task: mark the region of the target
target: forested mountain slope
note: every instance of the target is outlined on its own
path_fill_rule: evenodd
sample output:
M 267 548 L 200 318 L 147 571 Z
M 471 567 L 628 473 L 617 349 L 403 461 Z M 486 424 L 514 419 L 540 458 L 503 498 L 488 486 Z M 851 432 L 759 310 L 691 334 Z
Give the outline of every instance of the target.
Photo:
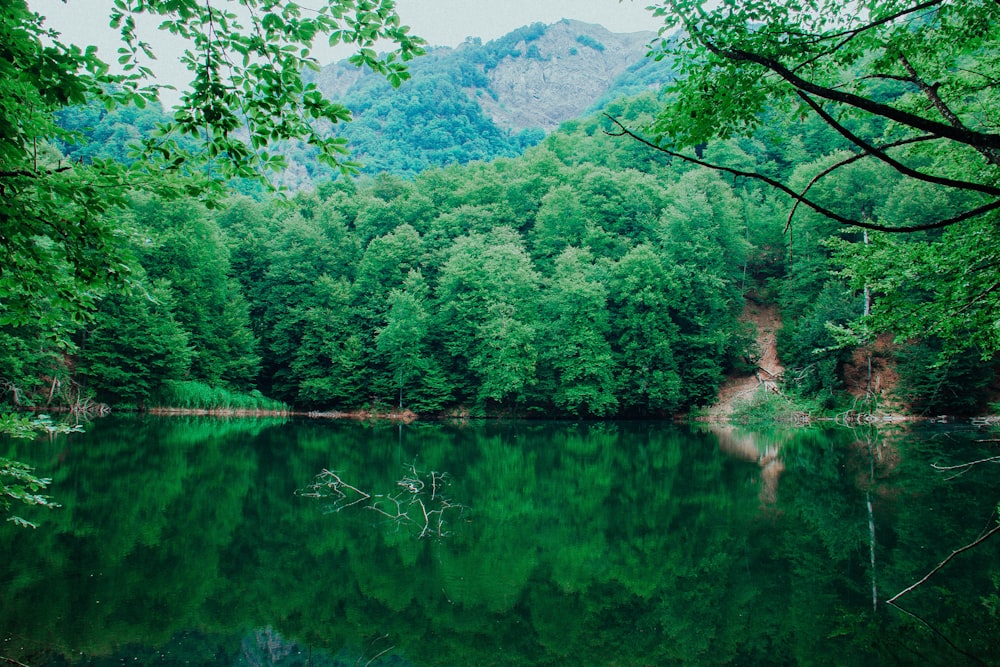
M 615 34 L 598 25 L 565 20 L 552 25 L 532 24 L 485 44 L 474 38 L 455 49 L 437 47 L 411 65 L 413 77 L 394 91 L 379 75 L 355 68 L 345 61 L 327 66 L 315 76 L 316 83 L 328 98 L 344 103 L 354 113 L 354 121 L 337 129 L 351 144 L 353 153 L 369 173 L 415 174 L 428 167 L 515 156 L 562 123 L 617 97 L 660 86 L 672 75 L 667 65 L 644 58 L 654 33 Z
M 666 68 L 644 58 L 654 36 L 653 32 L 613 33 L 601 26 L 565 19 L 552 25 L 533 24 L 486 43 L 472 37 L 457 48 L 435 48 L 411 67 L 415 81 L 441 75 L 446 76 L 480 106 L 499 128 L 516 131 L 535 128 L 551 131 L 563 121 L 578 117 L 604 97 L 638 92 L 641 86 L 655 86 L 667 80 Z M 315 79 L 326 96 L 337 99 L 346 99 L 377 86 L 378 78 L 372 73 L 357 69 L 344 61 L 324 68 Z
M 349 141 L 350 156 L 366 174 L 388 173 L 411 177 L 428 168 L 517 156 L 564 122 L 621 97 L 658 88 L 673 75 L 669 66 L 644 57 L 654 33 L 617 34 L 597 25 L 565 20 L 552 25 L 534 24 L 487 43 L 472 38 L 456 49 L 434 48 L 411 64 L 412 77 L 394 89 L 382 76 L 342 60 L 310 74 L 326 98 L 349 107 L 354 121 L 326 130 Z M 157 105 L 108 111 L 95 100 L 88 105 L 67 108 L 59 114 L 63 127 L 84 133 L 90 141 L 84 147 L 61 141 L 60 149 L 72 158 L 128 160 L 128 144 L 149 136 L 157 124 L 169 118 Z M 293 190 L 313 188 L 317 183 L 337 177 L 337 172 L 316 159 L 316 150 L 294 143 L 281 146 L 289 165 L 273 178 L 277 184 Z

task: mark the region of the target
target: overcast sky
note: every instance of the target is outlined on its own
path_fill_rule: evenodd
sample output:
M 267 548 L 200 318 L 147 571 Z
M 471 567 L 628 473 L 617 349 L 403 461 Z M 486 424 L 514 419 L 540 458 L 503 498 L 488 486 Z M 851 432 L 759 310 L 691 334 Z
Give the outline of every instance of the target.
M 397 9 L 404 23 L 411 26 L 413 33 L 423 37 L 433 46 L 456 46 L 469 37 L 479 37 L 486 41 L 499 37 L 517 28 L 536 22 L 551 24 L 565 17 L 600 24 L 615 32 L 654 31 L 660 26 L 645 7 L 647 0 L 508 0 L 397 0 Z M 114 61 L 117 46 L 115 32 L 107 26 L 111 0 L 28 0 L 31 8 L 47 17 L 47 24 L 63 33 L 64 41 L 83 45 L 94 44 L 100 47 L 106 60 Z M 143 37 L 154 44 L 156 36 L 143 33 Z
M 397 0 L 397 10 L 405 24 L 411 26 L 412 33 L 424 38 L 433 46 L 456 46 L 469 37 L 481 37 L 485 42 L 497 38 L 517 28 L 537 22 L 550 24 L 565 18 L 600 24 L 615 32 L 656 31 L 660 25 L 645 8 L 649 4 L 647 0 L 512 0 Z M 102 58 L 112 64 L 117 60 L 118 34 L 107 25 L 112 0 L 28 0 L 30 8 L 48 18 L 46 24 L 62 33 L 62 41 L 82 46 L 96 45 Z M 186 83 L 185 72 L 176 62 L 176 47 L 171 48 L 169 35 L 156 31 L 154 22 L 142 27 L 141 38 L 153 44 L 158 60 L 152 66 L 162 82 L 180 86 Z M 353 51 L 343 48 L 336 50 L 316 50 L 314 54 L 324 65 L 346 57 Z M 171 95 L 166 93 L 164 101 L 169 103 Z

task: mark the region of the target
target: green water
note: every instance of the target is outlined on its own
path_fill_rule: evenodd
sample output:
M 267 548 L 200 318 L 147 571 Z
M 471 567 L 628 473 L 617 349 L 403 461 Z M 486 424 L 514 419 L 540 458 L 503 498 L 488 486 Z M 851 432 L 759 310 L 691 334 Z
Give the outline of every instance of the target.
M 913 617 L 884 603 L 991 526 L 1000 494 L 1000 464 L 982 463 L 957 476 L 934 468 L 998 455 L 993 433 L 969 429 L 853 431 L 845 428 L 743 431 L 653 423 L 580 424 L 523 422 L 395 425 L 330 422 L 114 418 L 92 423 L 87 433 L 32 443 L 0 441 L 0 454 L 31 463 L 54 481 L 50 492 L 64 507 L 28 515 L 40 528 L 0 527 L 0 664 L 49 665 L 864 665 L 1000 665 L 1000 536 L 956 557 L 934 577 L 898 601 Z M 310 488 L 324 469 L 338 475 L 342 497 L 329 485 Z

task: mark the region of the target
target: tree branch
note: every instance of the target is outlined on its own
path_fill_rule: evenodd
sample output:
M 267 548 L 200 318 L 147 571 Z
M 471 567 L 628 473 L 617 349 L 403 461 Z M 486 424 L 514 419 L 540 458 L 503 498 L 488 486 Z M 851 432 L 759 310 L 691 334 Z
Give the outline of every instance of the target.
M 971 543 L 953 551 L 950 555 L 941 562 L 918 581 L 895 595 L 887 601 L 887 604 L 894 604 L 896 600 L 920 586 L 948 564 L 952 560 L 957 556 L 981 544 L 994 535 L 1000 532 L 1000 524 L 998 524 L 990 530 L 982 535 Z
M 955 128 L 968 129 L 961 120 L 948 106 L 941 98 L 938 92 L 938 84 L 929 84 L 921 78 L 906 56 L 901 54 L 898 59 L 910 76 L 910 80 L 921 90 L 928 99 L 933 107 Z M 997 150 L 984 147 L 974 147 L 978 152 L 983 155 L 989 164 L 995 165 L 1000 164 L 1000 155 Z
M 20 177 L 37 178 L 67 171 L 72 169 L 72 166 L 68 165 L 50 169 L 35 170 L 27 169 L 4 171 L 0 171 L 0 178 L 9 178 Z
M 995 463 L 1000 462 L 1000 456 L 995 456 L 987 458 L 951 466 L 940 466 L 936 464 L 932 464 L 932 466 L 935 470 L 944 471 L 959 470 L 956 474 L 948 477 L 947 479 L 950 480 L 963 475 L 977 465 L 983 463 L 987 463 L 991 462 Z
M 617 137 L 626 136 L 668 156 L 721 172 L 762 181 L 788 195 L 798 203 L 804 204 L 821 215 L 846 225 L 859 228 L 889 233 L 908 233 L 941 229 L 978 216 L 1000 208 L 1000 198 L 952 217 L 931 223 L 899 227 L 889 226 L 845 217 L 805 197 L 780 181 L 759 173 L 741 170 L 711 163 L 667 149 L 641 136 L 629 129 L 616 118 L 608 114 L 603 114 L 618 127 L 618 131 L 604 131 L 607 135 Z
M 928 1 L 907 9 L 900 11 L 854 29 L 821 36 L 816 39 L 816 43 L 829 40 L 843 38 L 839 43 L 794 67 L 791 71 L 797 71 L 809 65 L 825 55 L 839 50 L 856 37 L 867 31 L 894 21 L 907 15 L 942 4 L 942 0 L 928 0 Z
M 811 179 L 804 189 L 801 191 L 800 196 L 804 197 L 814 184 L 830 173 L 841 167 L 846 166 L 853 163 L 870 155 L 867 153 L 857 153 L 825 169 Z M 884 151 L 887 149 L 928 140 L 935 140 L 937 137 L 926 135 L 919 137 L 913 137 L 893 142 L 880 148 Z M 787 219 L 785 228 L 786 232 L 790 225 L 799 204 L 799 200 L 797 199 Z
M 848 225 L 856 225 L 860 226 L 864 223 L 844 217 L 809 200 L 781 182 L 760 173 L 741 170 L 722 165 L 718 165 L 693 157 L 672 151 L 649 140 L 637 134 L 628 128 L 616 118 L 608 114 L 603 114 L 620 129 L 616 132 L 606 130 L 605 133 L 615 137 L 626 136 L 666 155 L 717 171 L 762 181 L 810 207 L 822 215 Z
M 911 178 L 922 181 L 953 188 L 978 192 L 1000 198 L 1000 188 L 978 183 L 925 174 L 903 164 L 853 133 L 835 119 L 817 102 L 808 95 L 801 91 L 797 91 L 797 95 L 804 101 L 832 128 L 849 141 L 874 157 L 884 162 L 902 174 Z
M 956 128 L 946 123 L 931 120 L 869 99 L 859 95 L 816 84 L 799 76 L 776 59 L 756 53 L 736 48 L 723 49 L 703 36 L 693 32 L 699 40 L 710 52 L 723 59 L 735 62 L 749 62 L 762 66 L 793 86 L 800 93 L 805 92 L 824 99 L 850 106 L 924 132 L 937 135 L 965 145 L 1000 149 L 1000 135 L 996 134 L 979 132 L 965 128 Z

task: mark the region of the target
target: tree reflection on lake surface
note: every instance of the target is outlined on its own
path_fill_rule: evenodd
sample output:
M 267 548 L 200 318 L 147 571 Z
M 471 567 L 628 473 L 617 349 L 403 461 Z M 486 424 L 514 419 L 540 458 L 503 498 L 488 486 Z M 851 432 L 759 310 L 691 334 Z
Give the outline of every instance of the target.
M 54 481 L 50 491 L 64 507 L 35 516 L 39 529 L 0 528 L 0 660 L 29 665 L 189 664 L 194 665 L 908 665 L 1000 664 L 1000 536 L 958 555 L 928 581 L 897 601 L 906 614 L 884 601 L 921 578 L 951 553 L 995 525 L 1000 466 L 985 463 L 958 475 L 932 468 L 996 456 L 989 432 L 971 430 L 805 428 L 760 430 L 658 423 L 594 423 L 506 422 L 401 425 L 334 422 L 116 418 L 97 421 L 84 433 L 37 443 L 1 442 L 0 454 L 28 462 Z M 434 484 L 438 473 L 447 505 L 440 531 L 423 530 L 417 505 L 406 520 L 369 507 L 375 500 L 423 498 L 424 512 L 439 507 L 413 479 Z M 372 498 L 350 506 L 305 493 L 326 471 Z

